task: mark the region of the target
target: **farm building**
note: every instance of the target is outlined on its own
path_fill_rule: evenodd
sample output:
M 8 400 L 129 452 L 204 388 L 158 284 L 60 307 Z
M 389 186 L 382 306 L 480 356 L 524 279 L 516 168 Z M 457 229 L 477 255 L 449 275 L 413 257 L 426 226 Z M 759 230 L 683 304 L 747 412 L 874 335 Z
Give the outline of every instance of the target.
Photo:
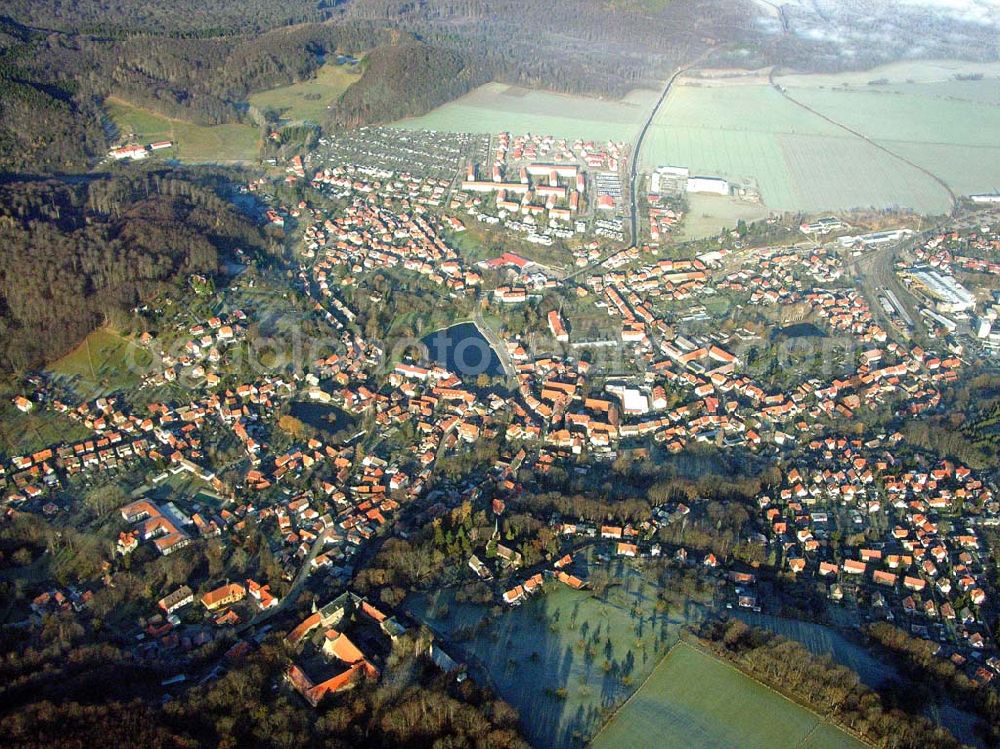
M 694 176 L 689 178 L 687 182 L 687 192 L 692 193 L 708 193 L 729 196 L 729 182 L 721 178 L 715 177 Z

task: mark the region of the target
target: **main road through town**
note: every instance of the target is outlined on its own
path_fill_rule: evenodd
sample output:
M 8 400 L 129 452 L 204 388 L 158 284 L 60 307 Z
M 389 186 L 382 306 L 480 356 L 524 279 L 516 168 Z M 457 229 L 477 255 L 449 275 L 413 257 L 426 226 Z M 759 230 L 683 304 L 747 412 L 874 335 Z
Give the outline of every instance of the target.
M 666 83 L 659 97 L 638 134 L 631 156 L 629 171 L 630 219 L 630 239 L 633 245 L 638 245 L 638 183 L 640 156 L 643 141 L 649 128 L 677 78 L 694 67 L 701 62 L 702 56 L 695 61 L 676 70 Z

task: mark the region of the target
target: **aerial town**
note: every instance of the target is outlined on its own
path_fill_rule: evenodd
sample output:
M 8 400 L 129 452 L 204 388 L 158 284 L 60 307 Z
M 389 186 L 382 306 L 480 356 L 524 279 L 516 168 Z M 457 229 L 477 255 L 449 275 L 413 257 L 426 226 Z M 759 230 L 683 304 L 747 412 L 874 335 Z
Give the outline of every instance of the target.
M 608 588 L 667 573 L 689 581 L 701 594 L 689 620 L 796 618 L 872 638 L 872 625 L 889 622 L 984 690 L 998 677 L 996 552 L 1000 529 L 996 466 L 1000 290 L 1000 216 L 990 204 L 970 204 L 946 224 L 917 228 L 907 216 L 775 218 L 698 243 L 677 244 L 688 192 L 753 191 L 668 165 L 644 177 L 642 236 L 628 237 L 627 145 L 504 132 L 485 138 L 409 138 L 412 160 L 401 160 L 391 132 L 375 132 L 362 151 L 333 137 L 238 187 L 287 251 L 265 262 L 236 248 L 225 283 L 192 275 L 188 303 L 163 299 L 142 309 L 144 328 L 97 377 L 50 370 L 26 374 L 8 403 L 27 424 L 29 451 L 3 456 L 4 524 L 13 529 L 33 515 L 55 528 L 90 527 L 101 541 L 92 547 L 70 535 L 50 548 L 62 572 L 21 588 L 12 604 L 31 628 L 53 619 L 114 629 L 137 662 L 158 663 L 165 695 L 221 678 L 273 638 L 284 647 L 282 688 L 313 709 L 394 671 L 394 649 L 409 637 L 434 669 L 460 682 L 500 679 L 474 655 L 475 626 L 442 626 L 440 592 L 486 629 L 552 596 L 607 600 Z M 163 144 L 111 151 L 112 159 L 144 159 Z M 973 379 L 986 399 L 969 400 Z

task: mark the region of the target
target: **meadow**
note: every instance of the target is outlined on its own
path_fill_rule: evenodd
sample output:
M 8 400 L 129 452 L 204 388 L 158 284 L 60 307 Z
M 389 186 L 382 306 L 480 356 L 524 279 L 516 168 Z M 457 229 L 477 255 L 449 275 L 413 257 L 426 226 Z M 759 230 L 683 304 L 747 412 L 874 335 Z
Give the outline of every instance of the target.
M 280 112 L 283 120 L 293 123 L 306 121 L 317 124 L 322 124 L 326 118 L 329 106 L 353 83 L 358 80 L 359 76 L 355 69 L 348 66 L 329 63 L 319 68 L 314 78 L 286 86 L 252 94 L 249 98 L 249 103 L 260 110 L 273 109 Z
M 455 602 L 453 591 L 443 590 L 410 601 L 409 612 L 451 643 L 449 652 L 469 665 L 476 679 L 480 677 L 523 714 L 532 716 L 522 726 L 532 746 L 550 749 L 578 746 L 596 732 L 614 708 L 622 703 L 643 681 L 678 638 L 681 627 L 701 615 L 700 608 L 691 604 L 686 611 L 666 612 L 657 609 L 657 584 L 645 580 L 638 570 L 619 560 L 612 562 L 611 578 L 621 574 L 622 584 L 610 586 L 600 598 L 588 591 L 575 591 L 555 581 L 546 581 L 544 591 L 519 607 L 483 621 L 489 610 L 481 606 Z
M 866 745 L 799 705 L 787 699 L 726 663 L 681 641 L 662 660 L 650 677 L 595 738 L 591 745 L 595 749 L 622 749 L 651 746 L 683 746 L 692 749 L 710 749 L 729 746 L 745 749 L 778 749 L 800 747 L 819 749 L 863 749 Z
M 139 376 L 132 365 L 147 366 L 151 360 L 149 352 L 137 346 L 129 340 L 106 328 L 99 328 L 91 333 L 73 350 L 49 366 L 49 370 L 53 375 L 67 380 L 82 397 L 88 398 L 139 383 Z
M 62 414 L 37 406 L 27 414 L 21 412 L 11 402 L 11 398 L 17 393 L 3 392 L 0 402 L 0 450 L 9 455 L 25 455 L 41 450 L 56 443 L 84 438 L 93 434 L 81 424 Z
M 706 194 L 691 194 L 687 196 L 688 211 L 677 235 L 683 239 L 697 240 L 717 235 L 722 228 L 735 228 L 741 219 L 748 222 L 766 218 L 770 212 L 764 204 L 741 201 L 734 197 Z
M 497 83 L 489 83 L 420 117 L 410 118 L 392 123 L 399 128 L 466 132 L 493 133 L 501 132 L 544 134 L 571 139 L 629 141 L 633 139 L 656 99 L 656 92 L 649 90 L 635 90 L 620 100 L 608 100 L 528 89 Z
M 252 125 L 234 123 L 209 126 L 201 126 L 186 121 L 174 119 L 134 106 L 123 100 L 112 97 L 105 101 L 106 110 L 126 142 L 144 144 L 165 140 L 173 141 L 173 147 L 156 152 L 161 156 L 191 163 L 238 163 L 256 160 L 259 152 L 258 131 Z

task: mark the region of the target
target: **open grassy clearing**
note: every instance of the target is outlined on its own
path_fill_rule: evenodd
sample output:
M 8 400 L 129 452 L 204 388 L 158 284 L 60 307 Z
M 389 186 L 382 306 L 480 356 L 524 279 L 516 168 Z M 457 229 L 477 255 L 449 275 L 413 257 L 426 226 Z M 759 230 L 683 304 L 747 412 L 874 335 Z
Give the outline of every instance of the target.
M 839 73 L 817 74 L 781 74 L 780 82 L 785 85 L 834 86 L 843 85 L 864 86 L 874 81 L 884 82 L 888 84 L 909 83 L 953 83 L 957 76 L 979 75 L 985 78 L 1000 78 L 1000 63 L 982 63 L 954 60 L 912 60 L 891 63 L 868 70 Z
M 318 69 L 314 78 L 290 85 L 256 93 L 249 97 L 249 103 L 261 110 L 269 108 L 281 111 L 283 119 L 292 122 L 308 121 L 320 125 L 326 118 L 328 109 L 349 86 L 359 79 L 359 73 L 347 66 L 328 63 Z
M 865 745 L 808 710 L 785 698 L 727 664 L 681 641 L 661 662 L 649 679 L 596 737 L 591 745 L 595 749 L 622 749 L 651 746 L 709 749 L 738 746 L 742 749 L 777 749 L 799 747 L 822 749 L 863 749 Z
M 687 196 L 689 210 L 681 226 L 679 236 L 683 239 L 701 239 L 717 235 L 722 228 L 735 229 L 740 219 L 750 222 L 768 217 L 769 211 L 767 207 L 758 203 L 752 203 L 717 195 L 703 194 L 691 194 Z
M 193 163 L 228 163 L 252 161 L 256 160 L 259 152 L 258 134 L 257 129 L 249 125 L 235 123 L 210 126 L 203 126 L 171 118 L 134 106 L 123 100 L 112 97 L 105 101 L 106 110 L 126 141 L 142 144 L 165 140 L 173 141 L 174 147 L 157 152 L 165 157 Z
M 400 128 L 467 132 L 494 133 L 505 130 L 514 133 L 550 134 L 561 138 L 625 141 L 633 139 L 656 99 L 656 92 L 649 90 L 636 90 L 620 100 L 607 100 L 533 90 L 497 83 L 489 83 L 422 116 L 399 121 L 393 124 Z
M 53 375 L 67 379 L 83 398 L 108 392 L 139 383 L 141 370 L 151 362 L 151 354 L 108 328 L 99 328 L 93 332 L 72 351 L 48 367 Z
M 575 591 L 555 581 L 548 581 L 544 591 L 516 609 L 504 611 L 493 620 L 480 624 L 489 610 L 477 605 L 456 603 L 450 589 L 418 598 L 409 603 L 411 613 L 447 639 L 458 641 L 450 649 L 526 717 L 522 724 L 531 745 L 545 749 L 577 746 L 596 732 L 610 712 L 639 686 L 677 639 L 681 628 L 701 613 L 693 604 L 685 612 L 659 612 L 656 607 L 656 586 L 620 560 L 612 564 L 612 577 L 620 574 L 624 583 L 609 588 L 601 599 L 586 591 Z
M 675 85 L 651 127 L 641 158 L 646 168 L 666 164 L 688 166 L 693 173 L 725 177 L 733 181 L 757 184 L 766 207 L 773 211 L 819 211 L 833 209 L 902 207 L 933 214 L 948 209 L 948 193 L 923 173 L 783 98 L 779 92 L 753 78 L 750 82 L 728 81 L 723 85 L 704 85 L 696 79 L 682 79 Z

